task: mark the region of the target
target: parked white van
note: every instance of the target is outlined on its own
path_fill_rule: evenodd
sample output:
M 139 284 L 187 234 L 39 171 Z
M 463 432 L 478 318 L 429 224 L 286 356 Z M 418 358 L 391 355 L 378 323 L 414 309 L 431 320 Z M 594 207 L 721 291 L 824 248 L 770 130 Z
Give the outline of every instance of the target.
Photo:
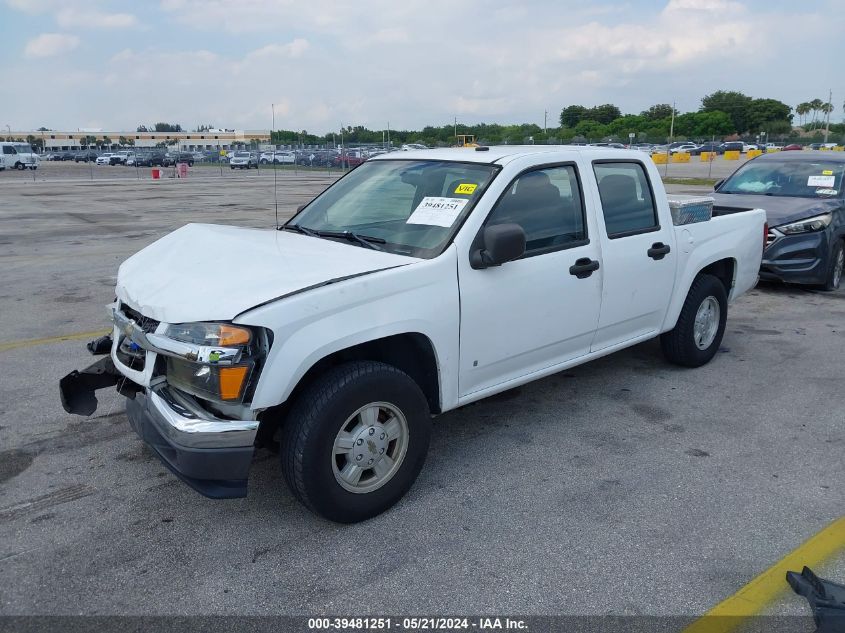
M 2 154 L 4 167 L 14 168 L 22 170 L 28 167 L 33 170 L 37 169 L 40 159 L 29 144 L 18 142 L 0 142 L 0 154 Z

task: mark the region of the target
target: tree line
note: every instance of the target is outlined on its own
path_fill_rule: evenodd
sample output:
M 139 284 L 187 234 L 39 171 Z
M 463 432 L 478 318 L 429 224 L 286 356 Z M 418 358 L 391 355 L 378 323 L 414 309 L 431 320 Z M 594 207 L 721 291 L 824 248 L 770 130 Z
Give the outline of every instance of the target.
M 753 98 L 740 92 L 720 90 L 703 97 L 698 111 L 682 113 L 665 103 L 656 104 L 637 114 L 624 114 L 615 104 L 605 104 L 589 107 L 577 104 L 564 107 L 559 114 L 559 126 L 545 128 L 533 123 L 510 125 L 482 123 L 474 125 L 448 124 L 440 126 L 427 126 L 419 130 L 390 130 L 390 139 L 393 145 L 410 142 L 420 142 L 434 146 L 455 144 L 455 134 L 473 134 L 479 142 L 490 144 L 555 143 L 609 141 L 628 142 L 632 133 L 636 142 L 666 142 L 671 134 L 675 140 L 722 138 L 730 136 L 753 137 L 763 132 L 771 139 L 797 139 L 797 132 L 793 130 L 793 108 L 778 100 L 770 98 Z M 341 143 L 341 131 L 321 135 L 313 134 L 305 130 L 274 130 L 271 135 L 273 144 L 306 144 Z M 371 130 L 361 126 L 346 126 L 342 131 L 345 144 L 379 144 L 385 139 L 384 130 Z M 795 112 L 802 119 L 807 114 L 821 115 L 828 106 L 817 99 L 796 107 Z M 830 131 L 838 138 L 845 134 L 845 124 L 830 124 Z M 815 115 L 806 128 L 819 130 L 822 119 Z
M 671 135 L 674 140 L 705 140 L 715 137 L 721 139 L 728 136 L 753 137 L 764 132 L 769 139 L 792 140 L 799 138 L 793 127 L 793 119 L 797 114 L 799 125 L 821 137 L 827 115 L 833 112 L 832 104 L 815 99 L 800 103 L 794 109 L 781 101 L 770 98 L 753 98 L 740 92 L 720 90 L 703 97 L 698 111 L 682 113 L 665 103 L 658 103 L 637 114 L 624 114 L 615 104 L 603 104 L 589 107 L 576 104 L 565 106 L 560 113 L 557 126 L 545 127 L 533 123 L 511 124 L 482 123 L 471 125 L 450 123 L 439 126 L 426 126 L 419 130 L 389 130 L 389 139 L 393 145 L 418 142 L 433 146 L 454 145 L 456 134 L 474 135 L 479 143 L 492 144 L 557 143 L 607 141 L 628 142 L 632 134 L 636 142 L 665 143 Z M 320 135 L 303 130 L 271 130 L 271 143 L 288 145 L 351 144 L 380 144 L 388 139 L 387 130 L 374 130 L 358 125 Z M 158 122 L 150 125 L 139 125 L 136 132 L 185 132 L 180 123 Z M 80 145 L 104 147 L 112 143 L 111 139 L 89 137 L 80 138 Z M 834 140 L 845 141 L 845 123 L 830 123 L 830 131 Z M 36 147 L 41 147 L 41 139 L 29 134 L 25 140 Z M 119 145 L 133 146 L 133 139 L 120 136 Z M 200 132 L 212 129 L 212 124 L 201 124 L 193 131 Z

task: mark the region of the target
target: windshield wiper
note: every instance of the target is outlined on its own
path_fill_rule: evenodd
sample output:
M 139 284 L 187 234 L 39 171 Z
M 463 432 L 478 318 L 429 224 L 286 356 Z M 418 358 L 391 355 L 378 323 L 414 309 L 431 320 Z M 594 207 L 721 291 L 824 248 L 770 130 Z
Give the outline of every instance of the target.
M 279 230 L 292 230 L 305 235 L 313 237 L 320 237 L 319 232 L 313 230 L 299 225 L 293 224 L 286 224 L 279 227 Z
M 377 247 L 376 244 L 383 244 L 387 241 L 379 237 L 364 235 L 349 231 L 331 231 L 311 229 L 297 224 L 286 224 L 279 227 L 279 230 L 289 230 L 313 237 L 328 238 L 339 238 L 356 242 L 368 248 L 380 251 L 384 249 Z
M 315 231 L 321 237 L 340 238 L 356 242 L 368 248 L 381 251 L 383 249 L 375 245 L 387 243 L 383 238 L 365 235 L 349 231 Z

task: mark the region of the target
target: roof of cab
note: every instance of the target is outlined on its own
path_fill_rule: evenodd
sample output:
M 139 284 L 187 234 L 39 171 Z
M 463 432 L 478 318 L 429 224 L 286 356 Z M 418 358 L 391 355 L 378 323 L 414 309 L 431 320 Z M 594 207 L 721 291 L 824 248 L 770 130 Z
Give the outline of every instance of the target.
M 600 154 L 605 158 L 609 152 L 620 152 L 627 154 L 634 151 L 603 147 L 563 145 L 507 145 L 503 146 L 490 146 L 483 149 L 468 147 L 404 151 L 382 154 L 374 157 L 369 160 L 389 160 L 393 159 L 414 160 L 437 160 L 463 162 L 492 163 L 505 164 L 516 158 L 524 156 L 548 153 Z

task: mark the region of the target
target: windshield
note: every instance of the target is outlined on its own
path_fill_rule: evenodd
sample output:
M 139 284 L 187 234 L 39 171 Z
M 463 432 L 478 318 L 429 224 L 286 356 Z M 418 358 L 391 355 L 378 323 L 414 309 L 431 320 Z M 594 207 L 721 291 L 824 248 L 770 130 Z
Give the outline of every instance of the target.
M 33 153 L 32 147 L 30 145 L 22 144 L 17 144 L 13 146 L 18 154 L 28 154 Z
M 753 194 L 760 194 L 776 196 L 821 198 L 837 196 L 842 191 L 843 177 L 845 170 L 845 163 L 841 162 L 818 160 L 799 161 L 791 160 L 767 160 L 749 162 L 723 183 L 718 189 L 718 193 Z
M 250 157 L 250 153 L 248 152 L 235 152 L 234 156 L 237 158 L 248 158 Z
M 352 232 L 376 239 L 384 251 L 431 259 L 439 254 L 459 227 L 498 170 L 496 165 L 437 161 L 376 160 L 362 164 L 320 195 L 289 223 L 314 231 Z

